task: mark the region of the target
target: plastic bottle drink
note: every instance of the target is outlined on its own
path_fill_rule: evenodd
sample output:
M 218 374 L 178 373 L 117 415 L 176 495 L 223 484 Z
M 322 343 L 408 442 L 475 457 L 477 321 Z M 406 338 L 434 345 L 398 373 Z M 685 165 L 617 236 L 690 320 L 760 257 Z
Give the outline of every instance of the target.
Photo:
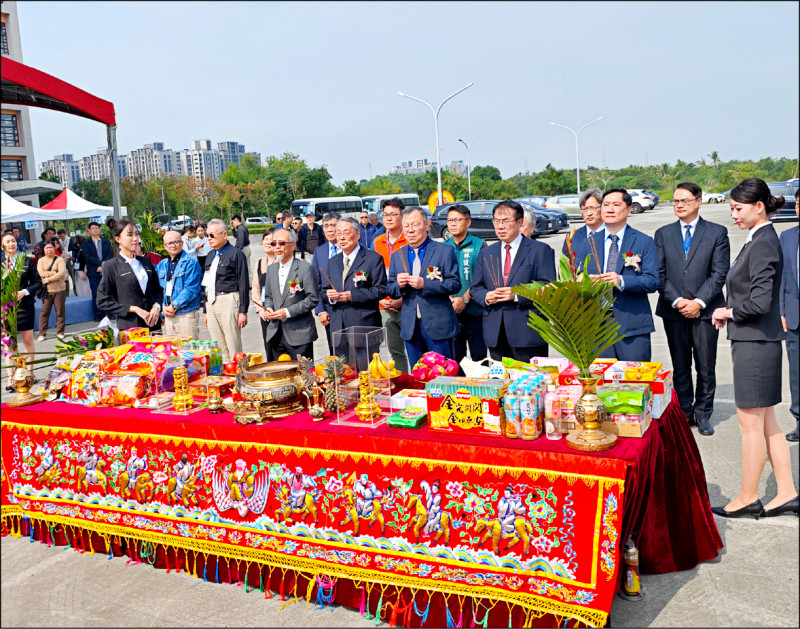
M 515 384 L 511 384 L 508 389 L 504 397 L 505 429 L 505 436 L 508 438 L 520 438 L 521 434 L 520 407 L 520 400 L 517 392 L 517 388 Z
M 214 356 L 214 372 L 216 376 L 222 373 L 222 361 L 221 350 L 218 345 L 218 341 L 213 341 L 211 344 L 213 356 Z
M 535 440 L 540 434 L 537 425 L 535 413 L 535 406 L 536 402 L 535 393 L 531 385 L 526 385 L 520 395 L 520 413 L 522 420 L 522 440 Z
M 212 346 L 208 340 L 203 343 L 204 349 L 204 353 L 208 356 L 209 374 L 216 374 L 216 363 Z
M 556 394 L 554 385 L 550 385 L 545 396 L 545 416 L 546 438 L 552 440 L 558 440 L 562 438 L 561 429 L 561 419 L 560 396 Z

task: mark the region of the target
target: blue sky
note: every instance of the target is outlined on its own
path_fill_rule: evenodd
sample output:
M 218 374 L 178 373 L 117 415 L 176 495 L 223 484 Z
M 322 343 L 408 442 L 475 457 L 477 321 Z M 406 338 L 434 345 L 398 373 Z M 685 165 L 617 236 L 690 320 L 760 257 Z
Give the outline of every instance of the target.
M 192 139 L 237 140 L 263 156 L 293 151 L 313 166 L 327 165 L 335 183 L 386 173 L 403 160 L 435 156 L 433 116 L 427 107 L 396 95 L 400 90 L 434 105 L 471 81 L 476 84 L 444 105 L 439 120 L 442 163 L 467 157 L 459 137 L 470 143 L 472 165 L 492 164 L 506 177 L 526 169 L 541 170 L 548 162 L 559 168 L 575 168 L 575 140 L 568 131 L 549 125 L 551 120 L 577 129 L 600 115 L 605 117 L 580 134 L 581 164 L 616 168 L 636 164 L 699 160 L 715 149 L 723 160 L 798 156 L 798 2 L 789 2 L 379 3 L 18 2 L 24 62 L 115 103 L 121 154 L 156 140 L 175 150 L 188 148 Z M 31 109 L 36 163 L 63 152 L 82 157 L 105 145 L 105 131 L 99 124 L 45 110 Z

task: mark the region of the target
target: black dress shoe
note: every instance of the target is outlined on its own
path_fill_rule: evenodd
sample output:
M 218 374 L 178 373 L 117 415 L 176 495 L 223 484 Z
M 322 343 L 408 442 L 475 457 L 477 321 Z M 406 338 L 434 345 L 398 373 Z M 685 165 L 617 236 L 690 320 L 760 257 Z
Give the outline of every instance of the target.
M 757 521 L 764 512 L 763 506 L 759 498 L 756 501 L 742 508 L 735 511 L 727 511 L 722 507 L 711 507 L 712 513 L 721 517 L 730 518 L 739 518 L 749 516 L 753 516 Z
M 714 434 L 714 430 L 710 423 L 709 419 L 705 418 L 697 420 L 698 432 L 702 435 L 709 436 Z
M 796 428 L 785 436 L 786 440 L 790 442 L 797 442 L 800 440 L 800 436 L 797 426 Z
M 795 497 L 782 505 L 768 510 L 764 510 L 763 517 L 775 517 L 787 513 L 793 513 L 796 517 L 800 517 L 800 497 Z

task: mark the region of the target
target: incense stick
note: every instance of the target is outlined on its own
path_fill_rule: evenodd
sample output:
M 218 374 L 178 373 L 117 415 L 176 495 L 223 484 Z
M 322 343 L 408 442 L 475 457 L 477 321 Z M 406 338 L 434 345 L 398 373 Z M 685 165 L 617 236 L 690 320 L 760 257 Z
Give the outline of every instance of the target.
M 601 268 L 600 264 L 598 251 L 594 239 L 590 237 L 589 239 L 591 252 L 593 256 L 596 266 L 598 270 L 598 273 L 602 274 L 603 270 Z
M 320 270 L 323 275 L 330 285 L 332 289 L 336 290 L 338 292 L 342 292 L 337 289 L 336 289 L 331 280 L 331 279 L 324 269 L 320 265 Z
M 407 245 L 398 250 L 398 251 L 404 270 L 404 272 L 408 275 L 410 275 L 403 249 L 404 249 L 409 245 Z

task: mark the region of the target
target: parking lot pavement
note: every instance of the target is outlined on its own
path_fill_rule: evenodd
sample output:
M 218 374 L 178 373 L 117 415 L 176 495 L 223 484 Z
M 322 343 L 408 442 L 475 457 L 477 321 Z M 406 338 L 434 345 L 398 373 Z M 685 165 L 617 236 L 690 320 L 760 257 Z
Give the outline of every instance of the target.
M 276 599 L 264 600 L 257 590 L 246 593 L 243 588 L 206 583 L 183 574 L 174 575 L 142 565 L 128 566 L 120 559 L 110 560 L 99 554 L 87 557 L 8 536 L 0 541 L 2 596 L 0 623 L 4 626 L 194 626 L 372 627 L 374 623 L 361 618 L 357 612 L 339 607 L 317 610 L 317 605 L 294 604 L 282 611 Z M 725 545 L 718 558 L 687 571 L 663 575 L 642 575 L 645 597 L 637 603 L 616 598 L 611 611 L 610 626 L 631 627 L 679 627 L 798 626 L 800 622 L 798 599 L 798 518 L 782 517 L 770 519 L 715 520 Z M 718 346 L 716 407 L 711 420 L 716 433 L 705 438 L 692 429 L 703 461 L 712 505 L 723 505 L 738 492 L 740 477 L 740 437 L 734 404 L 730 347 L 723 333 Z M 702 207 L 702 217 L 728 227 L 733 258 L 744 245 L 745 234 L 732 223 L 727 204 Z M 632 226 L 650 235 L 659 227 L 675 220 L 671 207 L 663 205 L 629 219 Z M 788 365 L 783 366 L 783 401 L 777 408 L 778 423 L 786 433 L 795 426 L 789 411 Z M 654 357 L 671 366 L 664 331 L 658 316 L 652 340 Z M 260 328 L 253 308 L 242 338 L 245 346 L 263 348 Z M 773 473 L 767 464 L 758 490 L 763 502 L 772 498 L 777 490 Z M 564 240 L 564 233 L 540 239 L 559 252 Z M 322 326 L 315 348 L 317 359 L 328 354 Z M 796 484 L 798 480 L 798 443 L 789 444 Z M 790 222 L 775 224 L 778 233 L 792 226 Z M 52 349 L 53 339 L 37 345 Z M 40 378 L 47 374 L 42 367 L 36 371 Z M 209 338 L 204 329 L 200 338 Z M 258 257 L 254 248 L 253 265 Z M 655 294 L 650 303 L 655 308 Z

